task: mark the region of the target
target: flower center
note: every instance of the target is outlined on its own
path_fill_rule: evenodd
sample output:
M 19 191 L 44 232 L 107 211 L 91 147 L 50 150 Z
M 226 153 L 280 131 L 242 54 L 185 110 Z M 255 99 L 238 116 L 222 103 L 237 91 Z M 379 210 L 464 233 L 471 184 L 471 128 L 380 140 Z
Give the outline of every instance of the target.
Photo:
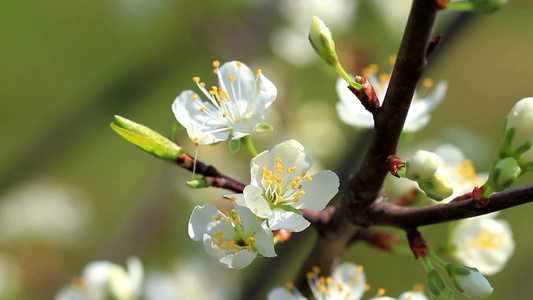
M 219 248 L 227 253 L 238 253 L 242 250 L 247 250 L 251 252 L 257 251 L 254 246 L 255 238 L 251 235 L 245 233 L 241 218 L 236 210 L 232 210 L 229 214 L 226 209 L 222 209 L 221 214 L 217 215 L 214 220 L 218 222 L 223 222 L 230 223 L 233 228 L 233 232 L 226 232 L 222 230 L 214 233 L 214 242 Z
M 314 286 L 319 295 L 314 295 L 318 299 L 349 299 L 351 295 L 350 286 L 354 285 L 361 280 L 360 276 L 356 275 L 353 279 L 346 283 L 340 281 L 336 281 L 330 276 L 327 277 L 323 276 L 319 276 L 320 272 L 320 267 L 313 267 L 311 272 L 309 272 L 306 274 L 309 286 Z
M 264 166 L 262 170 L 263 174 L 262 182 L 263 188 L 263 197 L 273 206 L 279 206 L 281 205 L 295 203 L 299 201 L 301 196 L 307 193 L 302 188 L 302 182 L 305 180 L 312 181 L 312 176 L 306 176 L 307 172 L 305 171 L 298 173 L 298 168 L 295 166 L 285 168 L 281 163 L 281 158 L 277 156 L 276 161 L 275 170 L 270 170 Z
M 499 233 L 491 232 L 489 229 L 485 228 L 483 230 L 476 238 L 472 243 L 472 246 L 483 249 L 490 250 L 498 250 L 502 248 L 504 243 L 505 237 L 503 234 Z

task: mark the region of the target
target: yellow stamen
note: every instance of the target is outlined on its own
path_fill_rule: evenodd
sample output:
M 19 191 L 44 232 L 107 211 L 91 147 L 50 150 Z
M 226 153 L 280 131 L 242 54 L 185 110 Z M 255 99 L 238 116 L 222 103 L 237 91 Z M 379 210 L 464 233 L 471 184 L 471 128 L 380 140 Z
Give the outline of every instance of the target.
M 389 58 L 389 63 L 390 65 L 394 65 L 396 61 L 397 57 L 397 55 L 390 55 Z
M 205 106 L 203 106 L 200 108 L 201 112 L 203 112 L 208 108 Z
M 226 217 L 225 220 L 225 221 L 229 223 L 231 220 L 231 218 L 230 217 Z
M 281 158 L 280 157 L 276 157 L 275 161 L 278 163 L 282 162 L 281 161 Z
M 232 202 L 233 202 L 237 199 L 235 198 L 237 197 L 234 196 L 230 197 L 229 201 L 230 200 Z
M 213 67 L 218 68 L 216 67 L 220 67 L 220 62 L 218 60 L 214 60 L 216 61 L 213 61 Z
M 293 200 L 293 202 L 298 202 L 299 201 L 299 197 L 294 197 Z
M 357 267 L 357 271 L 359 272 L 363 272 L 364 268 L 362 265 L 360 265 Z
M 312 271 L 316 273 L 320 273 L 321 269 L 319 268 L 321 267 L 316 266 L 312 267 Z
M 331 277 L 327 277 L 326 280 L 327 283 L 329 284 L 333 283 L 333 278 Z
M 314 277 L 314 273 L 312 272 L 307 272 L 306 274 L 307 278 L 311 279 L 312 278 Z
M 198 82 L 196 83 L 200 82 L 200 77 L 196 77 L 198 76 L 194 77 L 193 76 L 193 81 Z
M 220 221 L 222 217 L 223 216 L 219 214 L 215 219 L 216 221 Z
M 229 112 L 224 112 L 223 115 L 223 117 L 226 117 L 228 113 Z
M 307 176 L 306 179 L 308 181 L 312 181 L 312 177 L 311 176 Z
M 263 71 L 261 69 L 256 69 L 255 73 L 257 76 Z
M 425 288 L 423 284 L 417 283 L 419 284 L 416 284 L 414 285 L 412 290 L 418 292 L 424 292 L 425 290 Z
M 230 77 L 229 75 L 229 78 L 231 82 L 235 81 L 236 77 L 235 79 L 235 76 L 231 75 Z
M 198 95 L 194 95 L 193 94 L 192 99 L 195 100 L 199 99 L 199 96 Z
M 242 66 L 242 63 L 238 61 L 237 60 L 236 64 L 238 67 Z
M 380 75 L 379 73 L 378 79 L 381 83 L 385 83 L 389 81 L 390 81 L 390 74 L 382 73 Z
M 226 209 L 222 208 L 224 209 L 219 210 L 225 215 L 227 215 L 227 213 L 228 213 Z
M 206 85 L 203 81 L 202 83 L 201 81 L 200 86 L 205 87 Z
M 252 236 L 251 236 L 247 238 L 246 243 L 249 244 L 255 242 L 255 238 Z
M 379 288 L 377 293 L 379 296 L 383 296 L 385 293 L 385 289 L 381 288 Z
M 424 87 L 428 88 L 433 86 L 434 85 L 434 81 L 433 80 L 429 78 L 424 78 L 426 79 L 423 79 L 422 83 Z
M 369 291 L 371 288 L 372 287 L 368 284 L 365 284 L 365 291 Z
M 505 236 L 500 233 L 491 232 L 488 228 L 483 228 L 482 232 L 480 233 L 472 243 L 472 246 L 483 249 L 494 250 L 498 250 L 502 248 L 505 240 Z

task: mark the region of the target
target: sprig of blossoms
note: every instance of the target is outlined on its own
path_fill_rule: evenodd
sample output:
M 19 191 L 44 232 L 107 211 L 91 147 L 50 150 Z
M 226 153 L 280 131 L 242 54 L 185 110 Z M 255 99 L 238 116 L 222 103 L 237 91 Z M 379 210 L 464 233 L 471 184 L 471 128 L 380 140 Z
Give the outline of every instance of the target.
M 264 151 L 251 160 L 251 183 L 244 188 L 243 194 L 230 194 L 225 196 L 239 205 L 246 206 L 258 217 L 267 219 L 268 225 L 271 230 L 283 229 L 293 232 L 300 232 L 311 224 L 301 216 L 300 209 L 322 210 L 337 193 L 339 185 L 339 178 L 335 173 L 329 170 L 323 170 L 313 175 L 307 174 L 313 163 L 312 155 L 304 150 L 303 145 L 293 139 L 276 145 L 271 151 Z
M 203 101 L 198 94 L 190 90 L 183 91 L 175 100 L 172 105 L 172 110 L 176 118 L 187 130 L 189 136 L 195 144 L 211 144 L 230 139 L 240 139 L 245 136 L 249 135 L 259 127 L 264 118 L 263 114 L 275 100 L 277 95 L 277 88 L 258 68 L 254 74 L 249 67 L 239 61 L 232 61 L 225 63 L 221 66 L 219 61 L 214 61 L 213 66 L 218 79 L 218 86 L 213 86 L 209 89 L 197 76 L 192 78 L 208 101 Z
M 207 253 L 218 261 L 223 265 L 230 268 L 242 269 L 248 265 L 258 256 L 272 257 L 277 256 L 274 249 L 273 236 L 271 230 L 246 207 L 235 204 L 235 209 L 229 212 L 225 209 L 219 210 L 212 204 L 206 204 L 203 206 L 196 206 L 193 211 L 189 221 L 188 233 L 191 238 L 196 241 L 203 241 Z

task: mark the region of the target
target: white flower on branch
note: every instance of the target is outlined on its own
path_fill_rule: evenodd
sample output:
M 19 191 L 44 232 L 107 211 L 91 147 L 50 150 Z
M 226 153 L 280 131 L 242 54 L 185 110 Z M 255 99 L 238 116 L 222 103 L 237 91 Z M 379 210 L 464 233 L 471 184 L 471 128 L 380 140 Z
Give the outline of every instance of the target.
M 514 252 L 515 244 L 510 226 L 506 221 L 494 219 L 495 214 L 488 215 L 461 220 L 456 225 L 451 235 L 451 243 L 455 245 L 454 256 L 460 260 L 463 264 L 477 268 L 483 275 L 492 275 L 501 271 Z
M 441 80 L 430 93 L 429 90 L 433 85 L 433 81 L 429 79 L 422 80 L 422 87 L 415 93 L 405 122 L 404 129 L 405 132 L 414 132 L 418 131 L 426 125 L 430 119 L 430 112 L 436 108 L 444 98 L 447 88 L 447 82 Z M 355 95 L 347 88 L 348 83 L 340 76 L 336 84 L 336 88 L 340 101 L 336 105 L 337 111 L 341 120 L 348 125 L 360 128 L 373 128 L 374 123 L 372 114 L 366 110 Z M 379 68 L 375 65 L 371 65 L 364 69 L 363 73 L 373 87 L 381 104 L 383 103 L 390 79 L 390 75 L 385 73 L 377 74 Z
M 82 277 L 74 279 L 70 285 L 62 289 L 56 296 L 55 300 L 83 300 L 106 299 L 129 300 L 139 299 L 142 289 L 144 273 L 142 264 L 139 259 L 135 257 L 130 257 L 127 262 L 127 272 L 122 266 L 106 261 L 96 261 L 91 263 L 85 267 Z
M 262 74 L 260 69 L 256 70 L 255 74 L 243 63 L 236 61 L 227 62 L 220 67 L 220 62 L 216 61 L 213 63 L 218 79 L 218 86 L 213 86 L 208 89 L 205 83 L 200 81 L 200 77 L 192 77 L 198 87 L 208 100 L 203 102 L 198 94 L 190 90 L 183 91 L 175 100 L 172 106 L 173 113 L 178 121 L 185 127 L 190 138 L 197 144 L 210 144 L 230 139 L 239 139 L 250 134 L 259 127 L 264 118 L 263 114 L 275 100 L 277 95 L 277 90 L 274 84 Z
M 209 255 L 216 259 L 223 265 L 230 268 L 242 269 L 247 266 L 258 256 L 272 257 L 276 256 L 273 240 L 273 235 L 270 229 L 247 208 L 242 206 L 236 205 L 234 210 L 229 212 L 224 209 L 219 211 L 213 204 L 207 204 L 203 206 L 196 206 L 193 211 L 189 221 L 188 233 L 191 238 L 196 241 L 203 241 L 206 250 Z
M 243 194 L 231 194 L 225 196 L 246 207 L 259 217 L 268 219 L 268 225 L 271 230 L 283 229 L 293 232 L 299 232 L 308 227 L 310 223 L 301 216 L 300 209 L 322 210 L 337 193 L 339 185 L 339 178 L 335 173 L 329 170 L 323 170 L 311 176 L 307 174 L 313 163 L 313 159 L 300 143 L 294 140 L 288 140 L 277 145 L 270 151 L 264 151 L 251 160 L 251 183 L 244 188 Z

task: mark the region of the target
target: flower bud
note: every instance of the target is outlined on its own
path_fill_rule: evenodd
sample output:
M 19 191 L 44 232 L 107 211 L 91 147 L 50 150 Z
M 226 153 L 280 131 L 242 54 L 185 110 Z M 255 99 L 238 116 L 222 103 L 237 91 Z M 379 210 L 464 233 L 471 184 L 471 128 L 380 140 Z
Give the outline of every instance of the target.
M 511 110 L 507 118 L 506 130 L 505 135 L 512 134 L 512 138 L 509 145 L 506 145 L 514 150 L 525 147 L 526 148 L 519 152 L 523 152 L 529 149 L 533 140 L 533 97 L 525 98 L 517 102 Z M 518 155 L 522 153 L 517 153 Z
M 435 173 L 439 167 L 440 161 L 439 157 L 434 153 L 422 150 L 419 150 L 411 159 L 406 162 L 406 174 L 407 178 L 417 181 L 431 178 Z
M 521 169 L 519 166 L 517 161 L 512 157 L 507 157 L 502 159 L 498 159 L 493 165 L 490 171 L 488 180 L 490 188 L 495 192 L 501 191 L 509 188 L 520 175 L 521 173 Z
M 127 140 L 145 151 L 163 159 L 174 160 L 180 155 L 186 153 L 186 151 L 173 142 L 162 136 L 158 133 L 145 126 L 119 116 L 115 116 L 115 122 L 110 124 L 111 128 L 120 135 Z
M 448 274 L 452 279 L 457 291 L 472 299 L 483 299 L 489 297 L 493 291 L 492 287 L 488 281 L 476 268 L 472 268 L 464 266 L 460 266 L 451 262 L 447 267 Z
M 443 300 L 454 299 L 453 295 L 453 291 L 447 286 L 444 280 L 440 274 L 435 269 L 431 269 L 428 273 L 428 288 L 432 295 L 436 299 Z
M 489 13 L 493 12 L 497 10 L 507 2 L 507 0 L 474 0 L 472 1 L 473 7 L 473 9 L 479 12 L 485 13 Z
M 339 63 L 337 55 L 335 51 L 335 44 L 331 33 L 329 29 L 323 21 L 319 18 L 315 16 L 312 23 L 308 38 L 313 48 L 318 55 L 329 65 L 333 67 Z
M 424 180 L 418 181 L 419 186 L 426 194 L 430 198 L 437 201 L 440 201 L 452 195 L 453 194 L 453 190 L 447 178 L 442 175 L 436 172 L 431 178 Z

